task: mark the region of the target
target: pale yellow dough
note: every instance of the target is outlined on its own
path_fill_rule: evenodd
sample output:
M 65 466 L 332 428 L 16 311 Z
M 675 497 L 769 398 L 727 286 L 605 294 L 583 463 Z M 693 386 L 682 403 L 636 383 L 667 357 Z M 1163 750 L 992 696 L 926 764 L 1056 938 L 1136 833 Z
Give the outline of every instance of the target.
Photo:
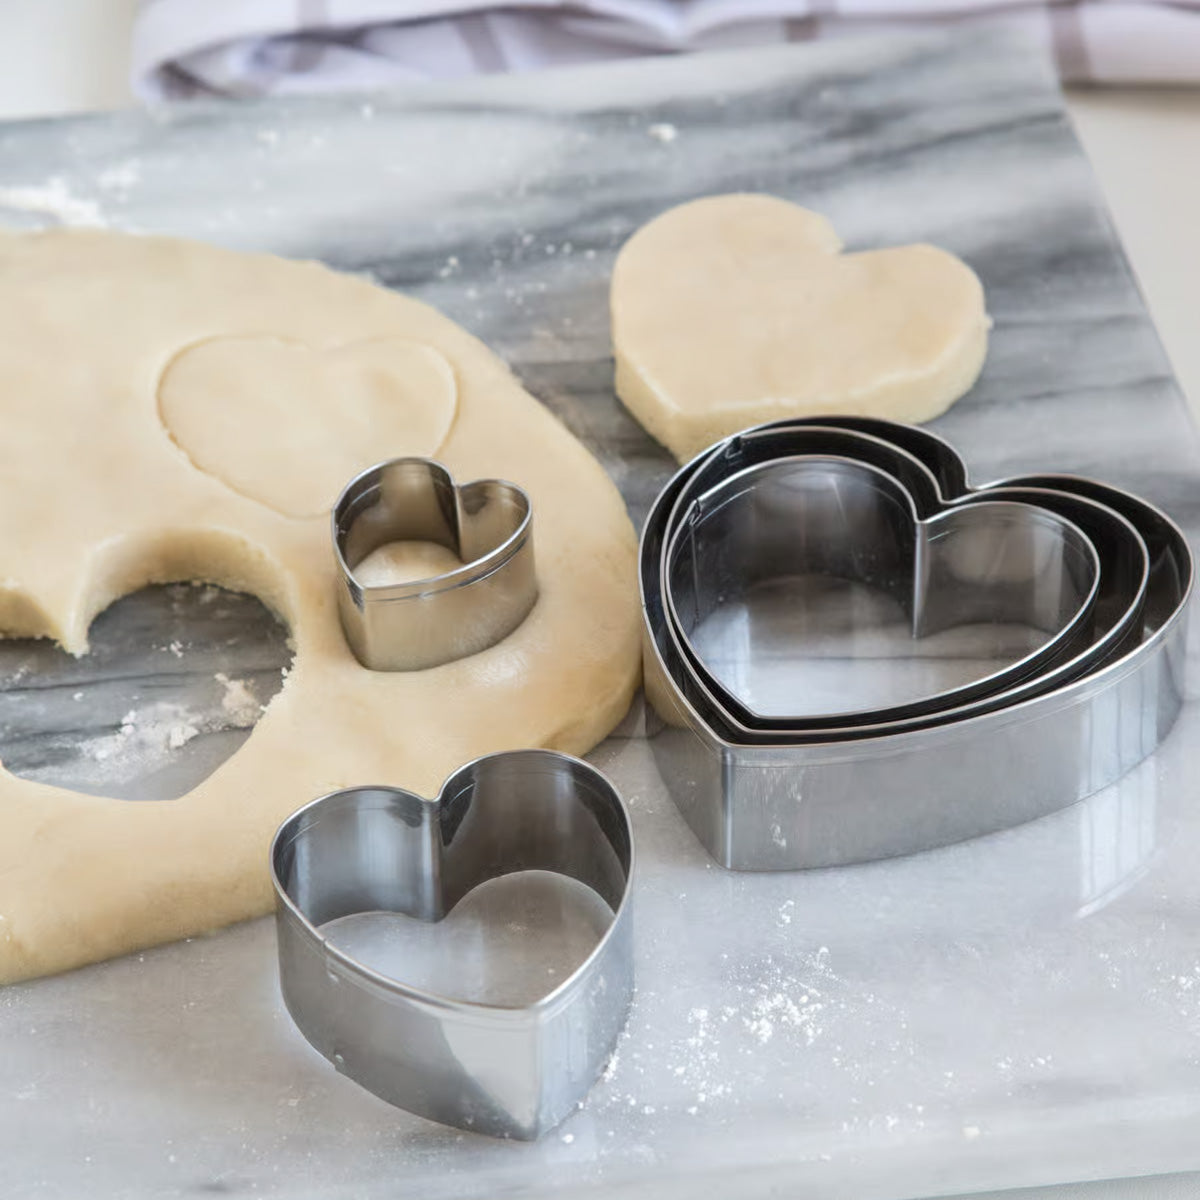
M 287 620 L 295 643 L 295 665 L 244 747 L 192 792 L 175 801 L 138 803 L 85 796 L 0 773 L 0 982 L 54 972 L 263 913 L 272 907 L 266 857 L 271 834 L 287 813 L 330 789 L 366 782 L 398 783 L 431 796 L 452 770 L 479 754 L 520 746 L 586 752 L 621 719 L 639 679 L 639 647 L 634 535 L 619 495 L 599 465 L 479 342 L 430 307 L 320 266 L 230 252 L 195 243 L 94 232 L 0 235 L 0 628 L 12 635 L 47 635 L 82 654 L 91 618 L 114 599 L 149 582 L 196 579 L 254 592 Z M 374 673 L 359 667 L 340 634 L 326 509 L 349 474 L 396 453 L 436 454 L 461 480 L 500 476 L 518 482 L 532 498 L 540 598 L 530 617 L 509 638 L 477 656 L 418 673 Z
M 985 359 L 989 325 L 981 282 L 961 260 L 933 246 L 915 245 L 844 255 L 831 223 L 818 214 L 769 195 L 733 194 L 693 201 L 666 212 L 639 230 L 621 250 L 613 271 L 611 299 L 617 394 L 642 425 L 682 461 L 737 430 L 772 419 L 830 413 L 869 415 L 916 423 L 938 416 L 975 383 Z

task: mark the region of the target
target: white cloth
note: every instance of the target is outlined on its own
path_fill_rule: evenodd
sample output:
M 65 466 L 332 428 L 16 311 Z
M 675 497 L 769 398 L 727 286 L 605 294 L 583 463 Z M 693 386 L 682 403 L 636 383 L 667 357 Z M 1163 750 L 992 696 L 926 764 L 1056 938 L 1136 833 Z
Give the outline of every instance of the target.
M 842 35 L 854 32 L 1006 17 L 1040 31 L 1052 47 L 1062 75 L 1067 81 L 1200 83 L 1200 0 L 1076 0 L 1047 4 L 1021 0 L 576 0 L 572 3 L 543 0 L 498 4 L 483 0 L 143 0 L 134 26 L 133 73 L 135 90 L 146 99 L 211 94 L 235 96 L 377 88 L 415 79 L 454 77 L 649 54 Z

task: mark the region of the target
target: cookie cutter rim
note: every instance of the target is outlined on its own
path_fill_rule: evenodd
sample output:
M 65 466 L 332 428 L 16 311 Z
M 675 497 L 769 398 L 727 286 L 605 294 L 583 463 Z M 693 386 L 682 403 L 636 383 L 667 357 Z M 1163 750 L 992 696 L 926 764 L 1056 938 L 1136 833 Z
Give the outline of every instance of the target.
M 1003 495 L 981 497 L 971 506 L 950 503 L 924 504 L 906 488 L 905 481 L 871 463 L 847 454 L 819 453 L 782 456 L 740 468 L 698 494 L 691 488 L 673 510 L 684 509 L 673 528 L 665 531 L 661 578 L 663 601 L 675 638 L 698 683 L 739 729 L 793 729 L 804 732 L 896 724 L 971 703 L 980 703 L 1075 657 L 1092 643 L 1092 617 L 1101 582 L 1101 561 L 1092 541 L 1074 521 L 1051 509 Z M 1073 610 L 1038 646 L 965 683 L 885 706 L 790 715 L 759 713 L 716 676 L 697 647 L 676 599 L 683 539 L 695 539 L 697 531 L 727 503 L 734 503 L 784 470 L 852 476 L 905 508 L 914 539 L 906 584 L 911 603 L 909 614 L 916 640 L 923 598 L 922 553 L 932 554 L 935 541 L 965 510 L 987 505 L 997 524 L 1007 522 L 1027 528 L 1048 523 L 1058 535 L 1060 575 L 1067 576 L 1070 556 L 1084 561 L 1086 582 L 1078 588 Z M 696 580 L 691 598 L 709 583 L 707 571 L 682 572 L 682 580 Z M 851 504 L 838 504 L 839 516 L 849 513 Z M 760 520 L 747 533 L 751 538 L 762 529 Z M 947 629 L 964 622 L 950 621 Z
M 577 1107 L 601 1071 L 626 1020 L 633 989 L 631 908 L 635 855 L 631 818 L 620 792 L 604 773 L 582 760 L 550 750 L 516 750 L 481 756 L 451 773 L 434 799 L 384 784 L 341 789 L 311 801 L 281 823 L 270 845 L 269 862 L 275 895 L 279 972 L 285 1005 L 304 1038 L 342 1073 L 388 1102 L 433 1120 L 490 1136 L 531 1140 L 551 1129 Z M 588 885 L 611 909 L 611 919 L 585 958 L 553 989 L 526 1005 L 500 1005 L 439 994 L 374 969 L 331 941 L 321 927 L 341 916 L 374 911 L 407 911 L 396 904 L 363 906 L 354 900 L 385 881 L 359 879 L 363 892 L 298 900 L 297 848 L 348 810 L 390 813 L 394 801 L 404 828 L 429 841 L 429 854 L 405 857 L 404 863 L 421 871 L 421 890 L 406 914 L 432 923 L 441 920 L 476 886 L 519 870 L 546 869 Z M 532 807 L 552 808 L 559 819 L 525 831 L 530 844 L 548 832 L 562 852 L 582 837 L 562 805 L 589 796 L 605 816 L 593 830 L 612 854 L 620 877 L 607 897 L 592 878 L 544 862 L 534 847 L 529 864 L 501 868 L 486 859 L 473 881 L 445 905 L 446 866 L 456 835 L 487 840 L 487 817 L 471 831 L 471 809 L 482 787 L 512 785 L 512 771 L 526 784 L 515 803 L 530 811 L 529 782 L 539 774 L 551 783 Z M 401 1045 L 390 1057 L 391 1072 L 378 1067 L 390 1055 L 379 1033 L 387 1029 Z M 363 846 L 370 840 L 365 822 L 350 821 Z M 494 1098 L 499 1070 L 500 1101 L 476 1105 L 481 1091 Z M 327 906 L 334 911 L 318 920 L 309 913 Z M 437 1037 L 444 1039 L 444 1052 L 437 1058 Z
M 1116 660 L 1140 643 L 1140 623 L 1149 572 L 1146 568 L 1147 555 L 1143 550 L 1138 556 L 1142 565 L 1137 586 L 1116 620 L 1102 630 L 1098 638 L 1074 657 L 999 693 L 950 708 L 930 711 L 922 716 L 837 727 L 812 723 L 802 728 L 791 727 L 786 721 L 765 721 L 753 726 L 734 715 L 737 705 L 718 687 L 708 687 L 698 668 L 689 662 L 683 679 L 675 681 L 695 708 L 710 715 L 705 718 L 713 729 L 733 745 L 817 745 L 904 734 L 992 713 L 1072 684 Z M 1139 547 L 1144 542 L 1132 524 L 1114 511 L 1097 504 L 1093 506 L 1126 525 Z M 666 630 L 677 653 L 681 646 L 673 630 Z M 1046 499 L 1075 498 L 1045 490 Z M 1024 495 L 1035 495 L 1039 489 L 1011 489 Z M 713 694 L 721 690 L 721 700 Z
M 934 467 L 921 463 L 926 474 L 936 473 L 939 478 L 961 479 L 968 491 L 953 502 L 967 504 L 976 502 L 982 495 L 1010 491 L 1044 491 L 1049 495 L 1059 494 L 1066 499 L 1079 499 L 1108 512 L 1118 523 L 1132 528 L 1144 549 L 1147 540 L 1128 512 L 1119 511 L 1118 506 L 1136 511 L 1137 519 L 1161 526 L 1159 557 L 1177 555 L 1185 564 L 1187 578 L 1179 585 L 1182 596 L 1178 603 L 1169 603 L 1159 622 L 1165 624 L 1180 607 L 1185 607 L 1190 594 L 1192 564 L 1190 550 L 1182 533 L 1166 515 L 1149 503 L 1121 489 L 1082 477 L 1063 474 L 1049 474 L 1012 477 L 974 489 L 966 481 L 966 473 L 955 451 L 929 431 L 896 424 L 899 440 L 924 442 L 942 460 Z M 674 504 L 686 483 L 688 473 L 711 454 L 715 455 L 725 445 L 753 435 L 795 427 L 822 433 L 839 431 L 832 423 L 843 419 L 838 417 L 776 421 L 732 436 L 687 464 L 665 486 L 659 498 L 672 492 Z M 852 726 L 833 731 L 835 741 L 850 737 L 862 730 L 872 737 L 891 731 L 893 727 L 885 722 L 877 727 Z M 875 418 L 847 418 L 847 432 L 859 433 L 858 426 L 868 426 L 885 432 L 892 423 Z M 1107 656 L 1096 656 L 1101 667 L 1109 665 L 1115 651 L 1125 645 L 1124 638 L 1112 636 L 1118 629 L 1114 628 L 1105 637 Z M 1124 620 L 1139 620 L 1143 605 L 1134 601 L 1123 616 Z M 1098 667 L 1093 666 L 1092 670 L 1066 675 L 1059 688 L 1070 686 L 1071 681 L 1095 673 Z M 653 532 L 651 524 L 659 505 L 656 500 L 644 528 L 644 534 Z M 652 578 L 646 571 L 646 557 L 640 553 L 639 564 L 644 579 Z M 669 630 L 677 652 L 682 648 L 673 631 Z M 934 719 L 916 727 L 927 728 L 940 722 Z M 895 726 L 896 732 L 904 732 L 908 727 L 907 723 Z M 789 744 L 785 738 L 774 740 L 771 744 Z M 797 745 L 821 743 L 798 740 Z M 874 435 L 865 435 L 873 441 L 879 441 Z M 707 695 L 705 702 L 716 703 Z M 909 459 L 915 456 L 903 451 Z M 785 735 L 794 732 L 784 728 Z
M 925 727 L 947 719 L 962 719 L 1050 691 L 1067 683 L 1129 648 L 1130 636 L 1141 616 L 1149 581 L 1149 552 L 1142 534 L 1128 518 L 1096 497 L 1062 489 L 1078 477 L 1056 476 L 1019 477 L 972 490 L 955 451 L 926 430 L 898 426 L 904 441 L 921 443 L 940 460 L 931 466 L 901 447 L 856 429 L 837 430 L 813 418 L 792 423 L 776 422 L 734 435 L 678 472 L 682 478 L 691 466 L 701 470 L 730 447 L 739 454 L 749 445 L 761 450 L 764 438 L 792 431 L 814 438 L 828 449 L 830 436 L 847 454 L 845 435 L 849 435 L 859 452 L 869 451 L 877 460 L 888 460 L 887 473 L 906 472 L 902 481 L 911 494 L 923 493 L 924 504 L 973 504 L 986 497 L 1038 490 L 1037 504 L 1073 507 L 1087 505 L 1091 520 L 1107 521 L 1114 533 L 1121 531 L 1142 563 L 1138 581 L 1130 590 L 1124 611 L 1092 644 L 1041 674 L 991 697 L 919 716 L 840 725 L 817 718 L 797 727 L 786 719 L 757 720 L 700 662 L 691 658 L 673 623 L 665 620 L 665 632 L 688 669 L 676 683 L 686 691 L 695 688 L 694 705 L 716 713 L 723 737 L 738 744 L 805 744 L 867 737 Z M 962 479 L 967 492 L 947 503 L 942 490 Z M 669 512 L 678 513 L 686 496 L 688 480 L 682 480 Z M 659 569 L 660 579 L 666 573 L 664 537 Z M 643 613 L 647 612 L 652 597 L 643 586 Z M 877 425 L 876 419 L 864 418 L 855 423 Z M 1097 485 L 1103 496 L 1113 492 L 1105 485 Z
M 483 651 L 503 640 L 525 620 L 539 596 L 533 563 L 532 506 L 527 493 L 513 482 L 490 478 L 457 484 L 451 471 L 435 459 L 405 455 L 378 463 L 357 474 L 341 491 L 331 510 L 331 537 L 339 575 L 338 610 L 346 640 L 359 663 L 371 670 L 392 671 L 427 669 Z M 393 584 L 364 585 L 354 572 L 366 556 L 384 544 L 425 539 L 441 544 L 462 560 L 461 565 L 443 573 Z M 510 511 L 501 515 L 500 537 L 484 538 L 486 550 L 465 554 L 466 531 L 490 503 Z M 373 512 L 382 517 L 382 526 L 351 554 L 350 545 L 365 518 Z M 397 483 L 406 486 L 409 495 L 397 497 Z M 418 501 L 405 511 L 403 500 Z
M 670 642 L 660 640 L 661 615 L 647 607 L 646 582 L 656 577 L 663 514 L 698 461 L 694 459 L 667 482 L 650 508 L 639 551 L 647 698 L 661 725 L 647 734 L 675 805 L 718 864 L 739 870 L 788 870 L 841 865 L 927 850 L 1023 823 L 1061 809 L 1112 784 L 1155 750 L 1170 730 L 1183 702 L 1182 670 L 1194 569 L 1192 552 L 1178 526 L 1153 505 L 1119 488 L 1076 477 L 1050 474 L 1013 477 L 1012 486 L 1049 486 L 1101 502 L 1135 525 L 1150 551 L 1150 576 L 1137 644 L 1050 691 L 983 714 L 907 732 L 824 743 L 745 747 L 720 736 L 681 692 L 669 670 Z M 957 452 L 928 432 L 871 418 L 846 418 L 846 426 L 915 450 L 941 480 L 967 479 Z M 836 425 L 840 418 L 829 416 L 760 427 Z

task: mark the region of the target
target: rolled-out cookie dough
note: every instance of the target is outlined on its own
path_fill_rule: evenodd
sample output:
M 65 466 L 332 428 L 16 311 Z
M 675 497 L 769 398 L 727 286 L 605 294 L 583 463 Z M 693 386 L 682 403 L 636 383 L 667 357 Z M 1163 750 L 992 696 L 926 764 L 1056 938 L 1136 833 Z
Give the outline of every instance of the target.
M 433 796 L 452 769 L 483 753 L 522 746 L 586 752 L 621 719 L 639 679 L 639 646 L 634 534 L 617 491 L 597 463 L 476 339 L 426 305 L 314 264 L 229 252 L 202 244 L 95 232 L 0 235 L 0 626 L 6 634 L 48 636 L 83 654 L 91 618 L 116 598 L 151 582 L 199 579 L 255 593 L 289 624 L 296 649 L 293 668 L 244 747 L 181 799 L 154 803 L 91 797 L 0 773 L 0 982 L 41 975 L 199 932 L 270 910 L 267 845 L 282 817 L 325 791 L 365 782 L 393 783 Z M 531 496 L 540 597 L 531 615 L 510 637 L 479 655 L 419 673 L 374 673 L 358 665 L 340 633 L 327 511 L 348 473 L 395 454 L 435 454 L 462 481 L 495 476 L 517 481 Z
M 669 210 L 638 230 L 620 251 L 612 276 L 611 303 L 617 394 L 642 425 L 682 461 L 739 429 L 772 419 L 828 413 L 871 415 L 915 423 L 942 413 L 976 381 L 986 356 L 988 325 L 982 286 L 972 270 L 953 255 L 925 244 L 846 254 L 830 222 L 818 214 L 767 195 L 733 194 L 697 200 Z

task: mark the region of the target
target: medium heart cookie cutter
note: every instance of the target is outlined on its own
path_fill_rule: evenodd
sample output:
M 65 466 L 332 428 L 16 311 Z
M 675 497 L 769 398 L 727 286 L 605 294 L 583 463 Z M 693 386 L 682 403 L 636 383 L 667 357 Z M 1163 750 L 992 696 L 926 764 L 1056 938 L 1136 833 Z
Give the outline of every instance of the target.
M 1080 515 L 1096 518 L 1103 584 L 1094 643 L 1075 658 L 976 707 L 961 706 L 905 724 L 746 733 L 731 727 L 688 661 L 662 601 L 663 557 L 671 520 L 690 480 L 705 463 L 732 449 L 734 437 L 682 468 L 657 498 L 644 527 L 639 564 L 645 625 L 646 693 L 663 722 L 650 738 L 662 775 L 682 813 L 716 861 L 736 869 L 786 869 L 832 865 L 910 853 L 1000 829 L 1055 811 L 1114 782 L 1154 750 L 1172 726 L 1182 701 L 1182 660 L 1193 575 L 1192 555 L 1180 530 L 1156 508 L 1122 490 L 1071 476 L 1027 476 L 996 485 L 1033 502 L 1054 497 Z M 882 456 L 879 443 L 890 444 L 895 461 L 913 464 L 949 502 L 969 504 L 991 489 L 971 490 L 955 451 L 931 433 L 874 419 L 836 417 L 774 423 L 738 436 L 750 440 L 788 430 L 791 452 L 832 439 L 848 454 L 855 434 Z M 1132 527 L 1143 550 L 1137 552 L 1120 530 Z
M 699 626 L 732 599 L 798 576 L 851 581 L 884 592 L 904 614 L 913 640 L 971 625 L 985 674 L 902 705 L 843 712 L 820 711 L 819 723 L 865 723 L 901 719 L 992 695 L 1071 657 L 1092 639 L 1093 612 L 1100 585 L 1100 560 L 1091 539 L 1069 518 L 1036 505 L 1004 499 L 927 511 L 898 478 L 873 465 L 851 457 L 809 454 L 784 456 L 740 469 L 691 499 L 664 549 L 664 599 L 689 661 L 712 678 L 694 639 Z M 1013 652 L 1000 641 L 1011 641 L 1013 626 L 1044 634 L 1040 644 Z M 736 707 L 757 724 L 781 725 L 782 714 L 765 715 L 738 695 Z M 789 710 L 788 723 L 803 728 L 815 714 Z M 727 697 L 737 695 L 729 686 L 716 685 Z M 737 637 L 739 652 L 745 654 L 745 637 Z
M 395 787 L 356 787 L 321 797 L 286 819 L 274 838 L 269 858 L 276 895 L 279 966 L 284 1002 L 303 1035 L 340 1071 L 392 1104 L 437 1121 L 493 1136 L 533 1140 L 563 1120 L 585 1095 L 609 1056 L 625 1020 L 633 989 L 630 887 L 634 855 L 630 819 L 620 795 L 603 774 L 581 760 L 548 750 L 500 752 L 474 761 L 451 775 L 434 801 Z M 431 923 L 442 919 L 470 890 L 493 878 L 528 869 L 554 872 L 585 883 L 610 906 L 613 920 L 588 957 L 555 989 L 527 1007 L 501 1007 L 434 994 L 379 973 L 331 943 L 320 927 L 342 916 L 373 911 L 399 912 Z
M 531 505 L 525 491 L 510 482 L 488 479 L 457 486 L 449 470 L 432 459 L 409 457 L 390 460 L 367 469 L 348 483 L 332 508 L 332 538 L 340 577 L 339 610 L 346 638 L 357 659 L 367 668 L 383 671 L 421 670 L 478 653 L 505 638 L 522 623 L 536 602 L 538 593 L 533 550 Z M 405 541 L 435 543 L 451 551 L 463 565 L 439 575 L 387 585 L 363 585 L 354 572 L 368 555 L 386 544 Z

